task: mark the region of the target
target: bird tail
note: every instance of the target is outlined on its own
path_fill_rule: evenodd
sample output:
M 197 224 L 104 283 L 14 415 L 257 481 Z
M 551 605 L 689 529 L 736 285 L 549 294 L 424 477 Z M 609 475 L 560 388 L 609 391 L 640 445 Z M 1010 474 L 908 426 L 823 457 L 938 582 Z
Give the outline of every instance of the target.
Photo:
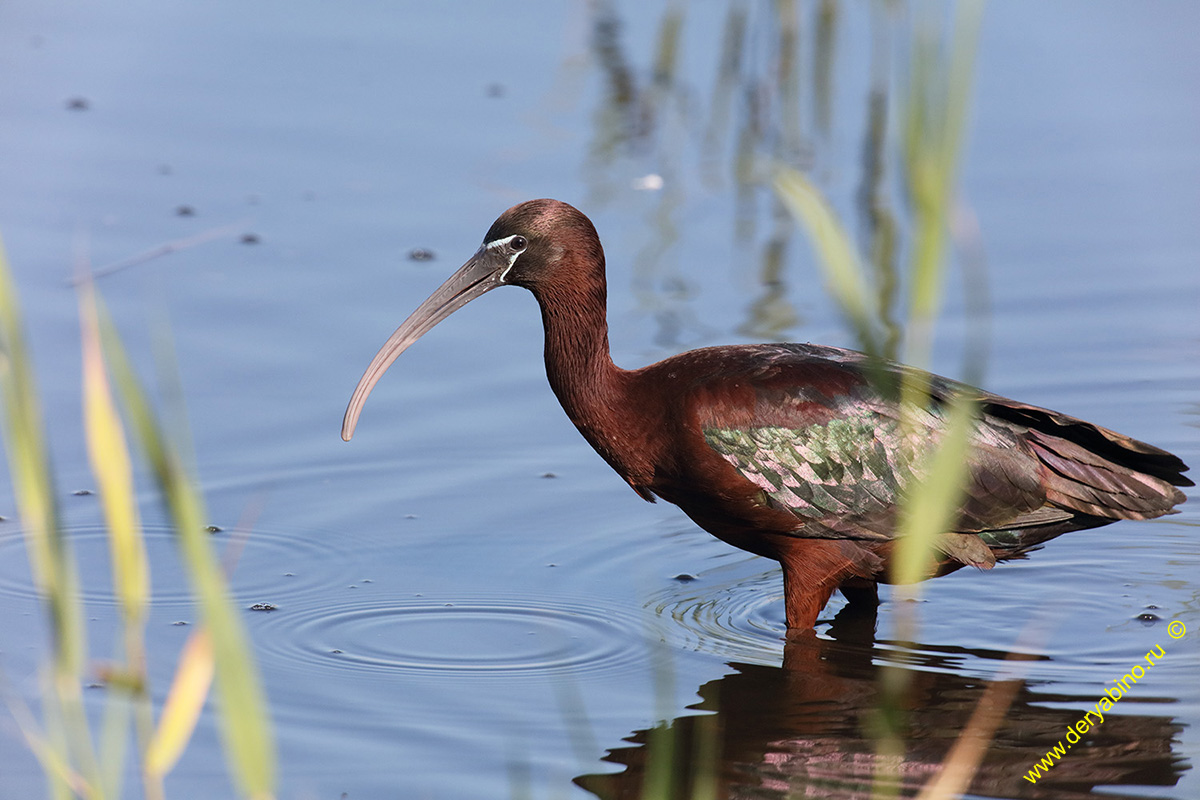
M 1148 519 L 1176 512 L 1173 508 L 1187 498 L 1176 486 L 1194 484 L 1180 474 L 1187 467 L 1172 454 L 1094 426 L 1087 426 L 1101 435 L 1106 433 L 1126 441 L 1120 442 L 1104 436 L 1104 451 L 1036 429 L 1030 429 L 1027 442 L 1044 467 L 1044 484 L 1047 500 L 1057 506 L 1081 513 L 1109 519 Z M 1178 464 L 1174 469 L 1168 458 Z M 1127 443 L 1139 447 L 1121 447 Z

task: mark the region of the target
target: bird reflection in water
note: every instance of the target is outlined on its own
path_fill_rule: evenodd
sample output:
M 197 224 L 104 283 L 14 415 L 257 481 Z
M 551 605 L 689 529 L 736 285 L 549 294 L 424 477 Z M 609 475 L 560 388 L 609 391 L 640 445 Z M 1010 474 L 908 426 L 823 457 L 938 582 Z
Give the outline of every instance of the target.
M 880 764 L 873 733 L 881 704 L 881 672 L 897 662 L 895 643 L 874 639 L 874 614 L 845 606 L 823 639 L 814 632 L 789 637 L 780 667 L 731 662 L 732 673 L 702 685 L 693 712 L 651 729 L 633 731 L 627 745 L 611 750 L 602 760 L 624 768 L 618 773 L 581 775 L 575 783 L 603 800 L 645 797 L 647 783 L 667 788 L 655 798 L 829 798 L 865 800 L 881 788 L 895 788 L 901 797 L 915 796 L 937 771 L 986 691 L 987 681 L 954 670 L 963 657 L 998 661 L 1004 653 L 925 645 L 906 646 L 903 652 L 910 688 L 906 699 L 905 752 L 901 763 Z M 1031 767 L 1055 745 L 1091 698 L 1020 685 L 970 784 L 969 793 L 994 798 L 1086 798 L 1103 786 L 1105 798 L 1145 797 L 1146 787 L 1174 787 L 1186 767 L 1171 746 L 1184 727 L 1170 717 L 1141 714 L 1111 715 L 1034 784 L 1026 777 Z M 900 783 L 885 787 L 874 784 L 880 766 Z M 702 784 L 711 792 L 697 793 Z

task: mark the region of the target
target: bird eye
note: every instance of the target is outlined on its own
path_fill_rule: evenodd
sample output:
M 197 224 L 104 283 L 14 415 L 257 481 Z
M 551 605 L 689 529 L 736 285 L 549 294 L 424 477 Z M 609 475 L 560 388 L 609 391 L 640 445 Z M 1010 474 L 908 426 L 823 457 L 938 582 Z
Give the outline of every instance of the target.
M 510 246 L 514 252 L 519 252 L 525 250 L 528 244 L 527 240 L 524 236 L 516 235 L 510 241 Z

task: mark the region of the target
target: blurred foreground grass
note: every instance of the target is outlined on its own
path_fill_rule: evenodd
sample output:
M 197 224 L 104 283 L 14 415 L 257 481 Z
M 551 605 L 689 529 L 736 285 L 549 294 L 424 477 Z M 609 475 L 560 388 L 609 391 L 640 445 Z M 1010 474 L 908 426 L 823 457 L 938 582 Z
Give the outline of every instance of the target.
M 103 509 L 121 628 L 112 664 L 99 671 L 89 664 L 78 577 L 56 507 L 56 493 L 34 375 L 25 343 L 18 299 L 4 252 L 0 245 L 0 389 L 2 393 L 4 441 L 34 582 L 46 607 L 52 654 L 41 678 L 41 723 L 16 699 L 8 704 L 29 746 L 44 767 L 51 798 L 121 798 L 131 725 L 144 796 L 150 800 L 164 797 L 164 780 L 190 741 L 215 675 L 219 718 L 228 766 L 241 795 L 261 800 L 274 794 L 275 753 L 267 706 L 249 641 L 204 527 L 203 501 L 184 465 L 181 444 L 168 440 L 89 279 L 79 281 L 86 447 Z M 133 463 L 122 417 L 129 424 L 171 517 L 175 538 L 202 620 L 182 650 L 169 694 L 161 708 L 155 710 L 147 680 L 145 634 L 151 582 L 134 486 Z M 81 688 L 98 676 L 107 688 L 100 721 L 90 719 Z
M 910 41 L 911 55 L 899 103 L 899 159 L 879 160 L 878 167 L 898 161 L 900 192 L 907 204 L 909 233 L 907 270 L 900 280 L 893 274 L 892 249 L 873 248 L 870 274 L 853 241 L 818 188 L 800 172 L 783 166 L 775 176 L 776 191 L 811 239 L 829 291 L 856 332 L 862 350 L 879 359 L 902 359 L 921 371 L 930 368 L 934 327 L 940 312 L 948 260 L 948 242 L 958 202 L 956 192 L 983 9 L 983 0 L 968 0 L 955 4 L 943 30 L 927 7 L 916 17 Z M 959 393 L 943 409 L 944 433 L 913 467 L 924 478 L 909 489 L 900 510 L 895 551 L 890 566 L 895 598 L 902 601 L 919 598 L 921 580 L 934 572 L 937 537 L 952 530 L 968 476 L 967 453 L 978 410 L 974 397 Z M 880 672 L 881 703 L 876 716 L 876 797 L 897 796 L 905 750 L 905 711 L 911 676 L 910 669 L 889 663 Z M 991 736 L 1007 708 L 1015 682 L 1005 682 L 1001 694 L 989 692 L 939 771 L 920 794 L 922 800 L 957 797 L 967 788 Z M 912 424 L 933 405 L 925 372 L 905 371 L 900 381 L 901 424 Z M 895 603 L 896 639 L 909 642 L 917 641 L 916 603 Z M 908 287 L 907 306 L 899 336 L 886 328 L 894 316 L 888 286 Z M 977 383 L 982 373 L 969 348 L 962 372 L 970 383 Z

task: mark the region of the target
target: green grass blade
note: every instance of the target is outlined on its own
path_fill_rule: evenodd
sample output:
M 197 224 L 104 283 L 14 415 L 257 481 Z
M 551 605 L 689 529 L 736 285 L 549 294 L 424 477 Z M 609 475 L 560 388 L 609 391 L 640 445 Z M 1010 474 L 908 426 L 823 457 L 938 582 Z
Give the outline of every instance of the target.
M 2 429 L 33 578 L 49 612 L 54 659 L 53 675 L 45 680 L 44 711 L 48 749 L 41 759 L 43 765 L 53 763 L 67 766 L 45 770 L 52 795 L 59 798 L 72 797 L 72 789 L 62 776 L 72 763 L 81 765 L 89 786 L 98 790 L 99 778 L 89 731 L 82 707 L 80 676 L 87 656 L 76 570 L 59 524 L 47 445 L 32 368 L 29 362 L 18 298 L 3 247 L 0 241 L 0 394 L 3 398 Z
M 897 526 L 897 538 L 892 565 L 892 579 L 897 585 L 897 591 L 903 593 L 928 576 L 935 542 L 938 536 L 953 529 L 968 475 L 966 467 L 971 438 L 975 425 L 978 407 L 973 398 L 960 394 L 950 401 L 945 431 L 935 450 L 924 459 L 925 463 L 916 470 L 925 478 L 914 483 L 905 499 Z
M 0 242 L 0 385 L 4 400 L 4 435 L 16 497 L 35 580 L 49 606 L 60 673 L 78 674 L 85 659 L 85 648 L 74 566 L 60 530 L 43 423 L 37 398 L 36 383 L 28 360 L 17 296 L 3 248 Z
M 275 750 L 266 701 L 247 634 L 229 593 L 228 587 L 204 529 L 205 517 L 202 501 L 181 462 L 178 452 L 168 444 L 147 398 L 128 361 L 116 330 L 102 312 L 99 321 L 104 353 L 127 414 L 159 484 L 176 528 L 179 547 L 212 639 L 221 724 L 227 760 L 242 791 L 252 798 L 272 797 L 275 778 Z
M 942 58 L 938 39 L 928 27 L 918 31 L 915 37 L 909 101 L 905 108 L 905 164 L 909 196 L 914 212 L 913 265 L 910 298 L 910 362 L 923 367 L 928 362 L 933 322 L 941 304 L 946 262 L 946 243 L 963 147 L 983 8 L 981 0 L 968 0 L 957 5 L 953 30 L 949 37 L 950 56 Z
M 775 190 L 795 219 L 803 225 L 817 252 L 817 261 L 830 292 L 852 325 L 864 350 L 873 354 L 879 354 L 880 339 L 871 306 L 872 293 L 856 247 L 832 208 L 817 187 L 801 173 L 788 167 L 780 167 L 774 177 Z

